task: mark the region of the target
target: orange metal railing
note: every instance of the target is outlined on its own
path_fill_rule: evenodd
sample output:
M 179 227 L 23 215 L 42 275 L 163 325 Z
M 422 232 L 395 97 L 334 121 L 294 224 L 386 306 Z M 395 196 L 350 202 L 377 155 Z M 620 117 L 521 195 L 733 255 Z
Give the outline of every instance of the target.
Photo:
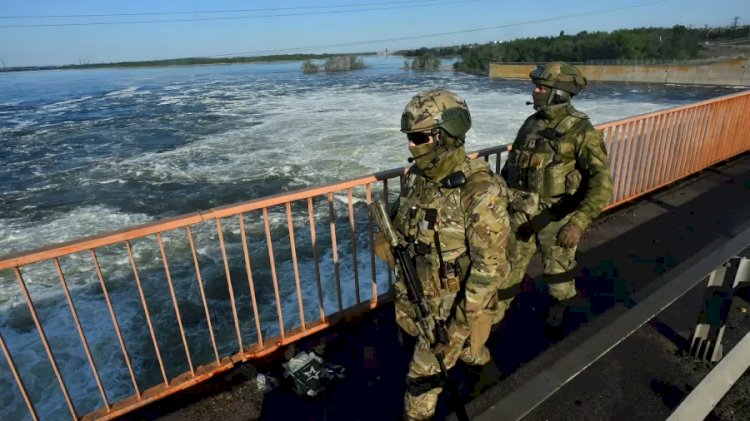
M 750 108 L 750 90 L 735 94 L 599 125 L 598 128 L 604 131 L 604 139 L 609 155 L 609 163 L 614 176 L 614 190 L 608 209 L 622 204 L 746 151 L 750 150 Z
M 238 362 L 263 356 L 285 345 L 329 327 L 348 315 L 369 311 L 387 298 L 383 291 L 392 283 L 392 274 L 374 258 L 372 223 L 364 205 L 379 197 L 391 201 L 397 196 L 404 169 L 399 168 L 357 179 L 316 187 L 195 213 L 2 258 L 0 262 L 0 274 L 11 272 L 17 283 L 73 420 L 83 411 L 77 409 L 48 338 L 25 277 L 28 273 L 36 279 L 57 277 L 101 399 L 99 408 L 81 418 L 111 419 L 224 372 Z M 617 206 L 750 149 L 750 91 L 723 97 L 601 125 L 614 177 L 614 191 L 609 208 Z M 114 398 L 102 378 L 100 365 L 88 340 L 67 280 L 70 276 L 88 276 L 98 283 L 116 339 L 107 350 L 120 352 L 133 395 Z M 133 290 L 142 321 L 124 329 L 111 296 Z M 38 419 L 34 396 L 30 396 L 7 343 L 0 334 L 0 346 L 32 419 Z M 136 335 L 151 343 L 153 375 L 135 366 L 128 345 Z M 509 144 L 474 152 L 472 158 L 492 159 L 497 172 Z M 205 265 L 210 247 L 218 247 L 220 256 L 209 265 Z M 152 314 L 157 301 L 173 308 Z M 188 285 L 197 286 L 192 298 L 184 296 Z M 179 335 L 164 351 L 165 337 Z M 166 312 L 174 312 L 173 323 L 165 323 Z M 305 290 L 316 299 L 305 304 Z M 125 265 L 132 276 L 116 271 Z M 184 326 L 186 313 L 193 330 Z M 229 306 L 217 315 L 215 307 Z M 221 334 L 224 327 L 234 332 Z M 187 314 L 180 304 L 191 308 Z M 196 316 L 203 319 L 197 328 Z

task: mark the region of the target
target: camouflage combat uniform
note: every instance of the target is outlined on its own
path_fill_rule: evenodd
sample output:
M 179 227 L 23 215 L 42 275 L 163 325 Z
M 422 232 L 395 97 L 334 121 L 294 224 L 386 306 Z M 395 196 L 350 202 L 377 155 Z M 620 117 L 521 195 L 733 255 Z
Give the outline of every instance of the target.
M 505 246 L 509 232 L 504 185 L 490 173 L 488 164 L 481 160 L 467 161 L 463 169 L 468 179 L 463 186 L 452 189 L 445 189 L 418 175 L 410 175 L 405 180 L 394 225 L 402 236 L 413 244 L 415 264 L 431 313 L 439 320 L 448 321 L 448 334 L 457 340 L 446 350 L 444 362 L 447 368 L 452 367 L 459 358 L 467 364 L 484 365 L 490 360 L 489 351 L 484 345 L 489 335 L 492 322 L 498 309 L 496 290 L 500 288 L 510 269 L 505 254 Z M 408 418 L 427 419 L 433 414 L 441 388 L 435 383 L 439 368 L 436 358 L 427 343 L 420 338 L 415 348 L 408 375 L 409 388 L 405 398 L 405 410 Z M 414 310 L 407 300 L 405 288 L 401 282 L 395 282 L 397 322 L 409 333 L 416 336 L 418 332 Z M 437 211 L 437 224 L 431 224 L 427 213 L 431 210 Z M 436 247 L 436 232 L 432 227 L 437 227 L 440 248 Z
M 412 117 L 422 112 L 415 121 L 402 121 L 402 131 L 426 129 L 419 125 L 421 118 L 438 122 L 432 129 L 441 131 L 442 141 L 434 148 L 409 147 L 417 161 L 402 182 L 401 193 L 393 221 L 401 241 L 409 246 L 431 315 L 446 326 L 451 344 L 443 349 L 444 362 L 447 368 L 454 366 L 459 358 L 467 364 L 482 365 L 490 360 L 489 351 L 484 345 L 489 335 L 492 322 L 498 310 L 497 290 L 504 282 L 510 270 L 505 249 L 510 230 L 507 212 L 506 188 L 503 180 L 493 175 L 486 161 L 466 159 L 463 145 L 465 132 L 471 124 L 465 103 L 449 91 L 435 90 L 416 96 L 404 111 Z M 409 368 L 404 406 L 406 419 L 429 419 L 434 413 L 441 388 L 440 368 L 434 350 L 420 333 L 414 309 L 408 298 L 402 280 L 394 284 L 397 323 L 410 335 L 419 336 Z M 464 127 L 456 130 L 451 124 L 438 124 L 451 118 L 439 113 L 457 102 L 465 111 Z M 461 173 L 460 183 L 445 183 L 446 179 Z M 435 102 L 439 110 L 420 102 L 420 98 Z M 434 156 L 428 154 L 425 150 L 434 151 Z
M 499 292 L 500 308 L 499 320 L 516 293 L 530 260 L 539 247 L 542 255 L 544 275 L 549 287 L 550 295 L 560 301 L 574 297 L 576 293 L 573 273 L 577 243 L 567 247 L 560 245 L 559 232 L 570 223 L 580 236 L 608 202 L 612 191 L 612 184 L 602 132 L 594 128 L 585 114 L 576 110 L 570 103 L 568 94 L 567 101 L 549 106 L 537 106 L 538 111 L 526 119 L 518 133 L 502 172 L 511 190 L 533 194 L 538 200 L 539 208 L 527 215 L 511 208 L 511 223 L 514 233 L 508 241 L 508 255 L 512 268 L 510 276 Z M 536 70 L 549 78 L 559 77 L 560 63 L 552 63 Z M 564 84 L 561 86 L 575 94 L 579 90 Z M 572 70 L 564 67 L 564 71 L 580 75 L 576 69 Z M 534 79 L 535 83 L 547 86 L 542 79 Z M 535 99 L 535 105 L 542 100 Z

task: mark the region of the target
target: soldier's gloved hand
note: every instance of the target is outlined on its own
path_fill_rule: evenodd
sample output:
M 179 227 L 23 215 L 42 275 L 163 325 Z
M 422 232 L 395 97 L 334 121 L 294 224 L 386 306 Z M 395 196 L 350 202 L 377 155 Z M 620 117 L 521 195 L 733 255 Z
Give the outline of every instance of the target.
M 449 352 L 453 351 L 454 353 L 461 348 L 460 344 L 461 340 L 459 338 L 449 337 L 450 341 L 448 344 L 443 343 L 439 343 L 433 346 L 432 350 L 433 354 L 438 355 L 442 354 L 445 357 L 449 357 L 448 354 Z
M 448 324 L 446 331 L 449 342 L 445 343 L 440 342 L 432 347 L 432 352 L 436 355 L 442 354 L 446 361 L 450 361 L 455 360 L 463 347 L 463 345 L 469 335 L 468 331 L 464 332 L 465 329 L 459 328 L 455 321 Z
M 558 233 L 557 238 L 557 245 L 567 248 L 572 248 L 576 246 L 579 242 L 583 233 L 582 229 L 576 225 L 571 223 L 566 223 Z
M 394 269 L 396 265 L 395 259 L 391 249 L 391 246 L 386 239 L 384 234 L 381 232 L 379 232 L 376 237 L 374 244 L 374 252 L 379 258 L 387 263 L 391 269 Z
M 516 236 L 519 240 L 524 241 L 528 241 L 535 233 L 533 225 L 531 221 L 527 221 L 518 226 L 516 232 Z

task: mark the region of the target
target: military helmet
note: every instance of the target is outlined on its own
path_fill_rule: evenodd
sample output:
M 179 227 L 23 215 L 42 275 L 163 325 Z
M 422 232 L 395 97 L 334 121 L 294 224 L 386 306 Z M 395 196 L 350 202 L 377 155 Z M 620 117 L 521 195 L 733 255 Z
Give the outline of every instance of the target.
M 586 85 L 587 81 L 578 68 L 565 62 L 557 61 L 548 63 L 543 66 L 538 66 L 530 72 L 530 76 L 534 84 L 561 90 L 574 95 L 578 94 Z
M 456 94 L 444 89 L 436 89 L 416 94 L 404 109 L 401 120 L 401 131 L 405 133 L 426 132 L 439 128 L 444 130 L 448 135 L 454 138 L 462 138 L 471 126 L 471 117 L 466 102 Z

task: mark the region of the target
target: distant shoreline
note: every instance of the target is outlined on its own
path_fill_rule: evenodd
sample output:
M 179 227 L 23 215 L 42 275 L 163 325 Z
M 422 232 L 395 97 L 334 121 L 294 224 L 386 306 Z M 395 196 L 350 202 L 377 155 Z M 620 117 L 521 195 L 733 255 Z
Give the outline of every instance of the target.
M 373 56 L 378 54 L 374 52 L 363 52 L 365 53 L 343 54 L 307 54 L 275 55 L 251 57 L 207 58 L 189 58 L 162 60 L 139 61 L 107 63 L 77 64 L 50 66 L 19 66 L 0 68 L 0 73 L 52 70 L 67 70 L 113 68 L 133 68 L 156 67 L 194 66 L 205 65 L 222 65 L 256 63 L 287 62 L 324 59 L 331 57 L 344 55 L 363 56 Z

